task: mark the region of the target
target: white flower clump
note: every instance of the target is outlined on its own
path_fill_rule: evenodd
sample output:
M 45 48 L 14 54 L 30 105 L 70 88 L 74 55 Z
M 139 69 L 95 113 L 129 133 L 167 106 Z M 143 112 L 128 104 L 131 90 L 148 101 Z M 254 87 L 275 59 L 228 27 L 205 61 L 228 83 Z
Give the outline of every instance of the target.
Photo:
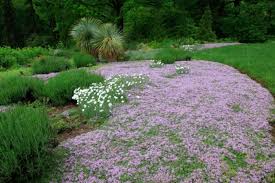
M 185 66 L 177 65 L 175 67 L 177 75 L 178 74 L 188 74 L 190 72 L 190 68 Z
M 106 80 L 102 83 L 93 83 L 90 87 L 86 89 L 82 89 L 78 88 L 74 91 L 74 95 L 72 99 L 76 100 L 78 105 L 81 107 L 82 112 L 90 117 L 93 116 L 103 116 L 108 115 L 111 111 L 111 109 L 115 103 L 125 103 L 127 99 L 126 96 L 125 91 L 136 85 L 142 85 L 147 81 L 148 77 L 140 74 L 141 75 L 131 75 L 133 76 L 125 75 L 118 75 L 113 77 Z
M 150 67 L 153 68 L 160 68 L 164 66 L 164 62 L 163 64 L 160 60 L 154 60 L 153 63 L 150 64 Z

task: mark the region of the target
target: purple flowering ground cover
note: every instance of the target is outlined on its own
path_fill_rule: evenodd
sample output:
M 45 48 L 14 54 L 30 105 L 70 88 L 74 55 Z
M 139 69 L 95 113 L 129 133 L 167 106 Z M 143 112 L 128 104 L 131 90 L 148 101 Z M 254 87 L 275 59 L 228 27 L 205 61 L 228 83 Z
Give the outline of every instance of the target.
M 269 132 L 270 128 L 267 119 L 269 115 L 269 111 L 273 104 L 273 99 L 270 93 L 259 84 L 232 68 L 218 63 L 198 61 L 176 63 L 190 68 L 190 73 L 185 75 L 175 75 L 175 65 L 166 65 L 162 68 L 149 68 L 150 62 L 138 62 L 116 63 L 105 66 L 97 71 L 108 77 L 117 74 L 147 74 L 150 78 L 150 82 L 142 89 L 134 89 L 129 92 L 128 103 L 115 108 L 112 115 L 106 124 L 98 129 L 66 141 L 61 146 L 69 149 L 70 154 L 65 163 L 65 170 L 62 182 L 150 182 L 158 183 L 181 182 L 238 182 L 242 183 L 263 182 L 265 176 L 275 170 L 275 147 Z

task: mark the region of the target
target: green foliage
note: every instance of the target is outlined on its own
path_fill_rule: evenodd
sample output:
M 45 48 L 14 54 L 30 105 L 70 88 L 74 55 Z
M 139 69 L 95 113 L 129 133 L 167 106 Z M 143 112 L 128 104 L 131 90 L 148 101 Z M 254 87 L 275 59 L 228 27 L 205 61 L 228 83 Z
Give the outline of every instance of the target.
M 191 157 L 191 158 L 187 156 L 185 152 L 180 152 L 180 157 L 178 157 L 176 161 L 172 161 L 170 164 L 170 166 L 178 177 L 186 177 L 192 173 L 195 170 L 199 168 L 203 168 L 205 165 L 200 161 L 196 158 L 195 157 Z
M 275 43 L 267 43 L 263 44 L 255 44 L 235 46 L 205 50 L 195 53 L 195 58 L 198 59 L 215 61 L 223 63 L 234 67 L 238 69 L 242 72 L 248 74 L 252 78 L 256 80 L 262 84 L 270 90 L 273 95 L 275 95 Z
M 50 54 L 53 56 L 60 57 L 71 58 L 76 52 L 74 50 L 68 49 L 57 49 L 53 50 L 52 51 Z
M 238 152 L 234 150 L 230 150 L 230 152 L 233 156 L 233 158 L 231 157 L 226 156 L 224 157 L 224 161 L 227 163 L 228 167 L 228 171 L 226 172 L 226 176 L 231 178 L 232 177 L 233 177 L 238 174 L 237 173 L 238 169 L 243 168 L 247 166 L 246 158 L 246 154 L 239 152 Z
M 52 46 L 54 42 L 53 38 L 51 36 L 47 35 L 41 35 L 33 34 L 29 36 L 25 43 L 27 46 L 32 47 L 38 47 L 36 46 L 46 47 L 50 45 Z
M 31 78 L 32 77 L 16 76 L 7 76 L 0 80 L 0 89 L 1 87 L 0 94 L 0 105 L 4 105 L 14 103 L 21 101 L 33 101 L 38 98 L 40 94 L 43 89 L 43 82 L 37 79 Z
M 216 36 L 212 29 L 213 20 L 211 11 L 209 6 L 205 9 L 204 13 L 201 18 L 199 24 L 199 30 L 198 37 L 200 40 L 207 41 L 214 41 L 216 38 Z
M 8 56 L 4 56 L 0 58 L 0 67 L 1 67 L 6 69 L 11 67 L 16 64 L 17 61 L 16 57 L 15 57 L 11 55 L 6 55 Z
M 178 5 L 178 2 L 170 1 L 137 1 L 139 2 L 131 1 L 126 1 L 124 10 L 125 12 L 125 24 L 124 31 L 127 36 L 130 40 L 156 40 L 166 38 L 191 37 L 195 37 L 197 32 L 197 28 L 195 25 L 195 21 L 191 18 L 190 13 L 186 11 L 184 7 Z
M 255 4 L 257 5 L 251 4 L 253 5 L 244 4 L 241 6 L 240 13 L 238 21 L 238 37 L 241 43 L 242 42 L 262 42 L 266 40 L 267 27 L 267 23 L 265 19 L 266 8 L 261 3 Z
M 240 42 L 262 42 L 266 40 L 268 25 L 268 19 L 266 15 L 267 10 L 268 12 L 268 7 L 265 3 L 261 2 L 257 2 L 259 3 L 252 3 L 254 4 L 246 3 L 241 3 L 240 7 L 237 9 L 233 7 L 228 7 L 226 10 L 228 16 L 224 17 L 222 21 L 222 29 L 224 33 L 228 36 L 237 38 Z M 272 27 L 272 22 L 270 24 Z
M 191 60 L 192 55 L 191 54 L 191 53 L 182 49 L 166 48 L 167 49 L 162 49 L 157 55 L 156 53 L 155 60 L 160 60 L 162 63 L 167 64 L 172 64 L 176 62 L 177 61 Z
M 151 8 L 147 7 L 137 6 L 135 4 L 131 5 L 127 5 L 132 7 L 125 14 L 125 27 L 124 31 L 128 38 L 132 40 L 142 40 L 150 38 L 152 39 L 161 38 L 157 36 L 159 36 L 162 29 L 161 28 L 160 20 L 158 16 L 157 15 L 157 11 Z
M 1 14 L 3 18 L 3 27 L 1 27 L 1 31 L 3 32 L 3 42 L 10 45 L 14 46 L 18 46 L 16 40 L 18 37 L 18 33 L 14 28 L 16 24 L 16 19 L 14 5 L 12 1 L 10 0 L 3 0 L 1 3 L 2 11 L 1 9 Z
M 133 61 L 140 60 L 152 60 L 156 58 L 156 54 L 158 54 L 161 49 L 153 49 L 151 50 L 146 51 L 142 50 L 135 50 L 126 52 L 127 57 L 130 59 L 127 59 Z
M 80 53 L 77 53 L 73 55 L 73 60 L 74 64 L 77 68 L 84 67 L 92 65 L 96 65 L 96 59 L 93 57 L 89 55 Z
M 268 183 L 274 183 L 275 181 L 275 171 L 270 172 L 267 176 L 266 176 L 264 180 Z
M 46 165 L 49 158 L 49 144 L 52 137 L 51 131 L 49 127 L 49 121 L 48 117 L 46 113 L 43 109 L 39 108 L 23 107 L 17 107 L 4 113 L 0 113 L 0 182 L 18 182 L 29 181 L 41 173 Z
M 31 68 L 22 67 L 20 68 L 10 69 L 5 71 L 1 71 L 0 74 L 0 81 L 4 78 L 11 76 L 18 76 L 22 75 L 24 76 L 28 76 L 32 74 Z
M 38 56 L 42 55 L 46 55 L 48 54 L 48 50 L 40 47 L 34 47 L 32 48 L 28 47 L 20 49 L 15 49 L 8 47 L 1 47 L 0 50 L 0 67 L 7 68 L 9 68 L 16 64 L 21 65 L 26 65 L 30 63 L 31 63 L 32 59 Z
M 202 15 L 202 10 L 209 5 L 210 9 L 214 18 L 212 27 L 218 38 L 232 37 L 237 38 L 244 36 L 244 41 L 251 41 L 262 40 L 262 34 L 271 35 L 275 34 L 274 10 L 275 5 L 272 0 L 262 0 L 258 1 L 238 0 L 201 1 L 173 0 L 97 0 L 89 1 L 61 0 L 57 1 L 47 0 L 28 0 L 24 2 L 20 0 L 13 1 L 9 0 L 3 0 L 0 6 L 2 14 L 0 17 L 0 45 L 21 46 L 41 46 L 46 47 L 49 45 L 53 46 L 61 40 L 67 47 L 70 43 L 69 33 L 74 23 L 82 17 L 91 17 L 100 19 L 104 22 L 110 22 L 116 25 L 119 29 L 123 31 L 129 40 L 141 41 L 158 39 L 187 37 L 196 38 L 199 32 L 203 39 L 209 39 L 202 32 L 209 33 L 208 28 L 200 25 L 200 19 Z M 250 31 L 248 35 L 244 35 L 245 29 Z M 264 34 L 265 27 L 267 27 L 267 31 Z M 259 27 L 258 32 L 255 27 Z
M 239 113 L 237 112 L 242 112 L 243 110 L 240 105 L 241 104 L 235 104 L 231 106 L 231 108 L 234 112 Z
M 57 75 L 56 77 L 49 79 L 45 86 L 45 96 L 47 96 L 52 104 L 57 105 L 63 105 L 67 103 L 72 101 L 72 99 L 73 93 L 75 89 L 80 87 L 81 88 L 90 86 L 93 83 L 99 83 L 103 81 L 105 79 L 101 76 L 96 74 L 91 74 L 87 72 L 84 70 L 73 70 L 69 71 L 63 72 Z
M 50 56 L 46 56 L 48 57 L 42 57 L 37 60 L 37 62 L 36 60 L 32 66 L 33 72 L 35 74 L 45 74 L 53 72 L 59 72 L 61 71 L 70 69 L 72 66 L 70 62 L 66 58 L 62 57 Z

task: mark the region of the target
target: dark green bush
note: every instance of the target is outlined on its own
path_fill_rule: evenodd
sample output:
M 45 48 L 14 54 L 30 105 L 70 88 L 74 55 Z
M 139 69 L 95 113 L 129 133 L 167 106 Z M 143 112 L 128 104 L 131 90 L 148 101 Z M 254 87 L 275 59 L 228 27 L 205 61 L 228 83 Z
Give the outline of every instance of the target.
M 52 134 L 49 125 L 49 120 L 46 112 L 41 108 L 21 107 L 17 107 L 13 109 L 4 113 L 0 113 L 0 182 L 27 182 L 33 178 L 37 175 L 41 173 L 44 168 L 49 157 L 48 155 L 50 139 L 52 138 Z
M 155 55 L 155 60 L 158 60 L 165 64 L 172 64 L 176 62 L 177 61 L 184 61 L 191 60 L 192 56 L 191 52 L 183 50 L 183 49 L 165 48 L 166 49 L 161 49 L 159 53 Z
M 240 14 L 238 18 L 238 25 L 237 29 L 239 41 L 242 42 L 248 43 L 259 42 L 264 42 L 267 38 L 266 39 L 267 29 L 267 23 L 265 19 L 265 12 L 266 14 L 265 7 L 259 3 L 258 4 L 252 5 L 248 5 L 246 4 L 241 6 L 240 10 Z
M 5 56 L 0 56 L 0 67 L 4 68 L 6 69 L 11 67 L 16 64 L 17 60 L 16 57 L 15 57 L 11 55 L 7 55 Z
M 32 67 L 34 75 L 35 74 L 45 74 L 53 72 L 59 72 L 61 71 L 70 69 L 72 67 L 70 62 L 66 58 L 62 57 L 50 56 L 46 56 L 48 57 L 43 57 L 38 59 L 33 65 Z
M 228 37 L 232 37 L 236 38 L 241 42 L 249 43 L 254 42 L 262 42 L 266 40 L 267 38 L 268 25 L 267 20 L 268 20 L 266 16 L 267 8 L 268 7 L 261 3 L 263 2 L 254 3 L 250 4 L 245 2 L 241 3 L 241 4 L 238 9 L 232 8 L 234 7 L 227 8 L 226 12 L 227 16 L 222 19 L 222 24 L 221 28 L 224 34 Z
M 77 68 L 84 67 L 91 65 L 96 65 L 96 59 L 93 57 L 87 54 L 77 53 L 73 55 L 73 60 L 74 64 Z
M 44 47 L 53 46 L 54 41 L 52 36 L 44 35 L 31 34 L 33 35 L 29 36 L 27 40 L 26 41 L 26 45 L 30 46 L 31 47 L 35 47 L 39 46 Z
M 38 98 L 40 97 L 40 93 L 42 92 L 43 88 L 43 81 L 34 78 L 22 76 L 10 76 L 0 80 L 0 89 L 1 87 L 0 94 L 0 105 L 4 105 L 14 103 L 21 101 L 33 101 Z
M 91 74 L 87 72 L 84 70 L 70 70 L 72 71 L 67 71 L 61 73 L 55 77 L 48 80 L 47 84 L 45 86 L 45 94 L 49 99 L 50 102 L 55 105 L 63 105 L 74 100 L 72 100 L 73 93 L 76 88 L 83 87 L 87 87 L 91 85 L 93 83 L 98 83 L 104 81 L 104 79 L 102 76 L 95 74 Z
M 213 22 L 212 13 L 210 8 L 208 5 L 205 10 L 203 15 L 200 20 L 199 25 L 198 37 L 200 40 L 209 42 L 210 41 L 215 41 L 216 37 L 215 33 L 213 31 L 212 26 Z

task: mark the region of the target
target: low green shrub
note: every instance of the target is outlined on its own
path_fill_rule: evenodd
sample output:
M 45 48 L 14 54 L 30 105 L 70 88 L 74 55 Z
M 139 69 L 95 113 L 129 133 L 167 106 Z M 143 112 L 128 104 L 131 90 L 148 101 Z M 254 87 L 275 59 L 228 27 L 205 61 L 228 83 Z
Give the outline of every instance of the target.
M 47 115 L 44 109 L 40 108 L 24 107 L 20 106 L 10 110 L 4 113 L 0 113 L 0 182 L 27 182 L 34 178 L 35 176 L 40 174 L 44 168 L 49 157 L 49 145 L 50 141 L 53 136 L 51 130 L 49 126 L 49 120 Z
M 62 57 L 50 56 L 46 56 L 48 57 L 42 57 L 37 60 L 32 66 L 33 72 L 35 74 L 47 74 L 53 72 L 59 72 L 61 71 L 70 69 L 72 66 L 70 62 L 66 58 Z
M 96 59 L 93 57 L 87 54 L 77 53 L 73 55 L 73 60 L 74 64 L 77 68 L 84 67 L 91 65 L 96 65 Z
M 43 55 L 47 55 L 49 51 L 47 49 L 39 47 L 34 47 L 30 48 L 28 47 L 20 49 L 15 49 L 8 47 L 1 47 L 0 50 L 0 67 L 8 68 L 9 67 L 16 64 L 21 65 L 26 65 L 30 64 L 33 59 L 34 58 Z
M 14 103 L 21 101 L 33 101 L 38 98 L 39 98 L 41 93 L 43 89 L 43 81 L 34 78 L 22 76 L 8 76 L 0 80 L 0 89 L 1 87 L 0 94 L 0 105 L 4 105 Z
M 49 79 L 45 86 L 45 94 L 49 99 L 50 102 L 54 105 L 63 105 L 67 103 L 72 101 L 72 97 L 75 89 L 80 87 L 80 88 L 89 86 L 93 83 L 99 83 L 104 81 L 104 79 L 102 76 L 95 74 L 91 74 L 87 72 L 84 70 L 70 70 L 72 71 L 68 71 L 60 73 L 60 74 L 53 78 Z
M 176 61 L 180 61 L 191 60 L 192 56 L 191 52 L 183 50 L 183 49 L 165 48 L 166 49 L 161 49 L 158 54 L 157 53 L 154 60 L 158 60 L 165 64 L 172 64 L 176 62 Z

